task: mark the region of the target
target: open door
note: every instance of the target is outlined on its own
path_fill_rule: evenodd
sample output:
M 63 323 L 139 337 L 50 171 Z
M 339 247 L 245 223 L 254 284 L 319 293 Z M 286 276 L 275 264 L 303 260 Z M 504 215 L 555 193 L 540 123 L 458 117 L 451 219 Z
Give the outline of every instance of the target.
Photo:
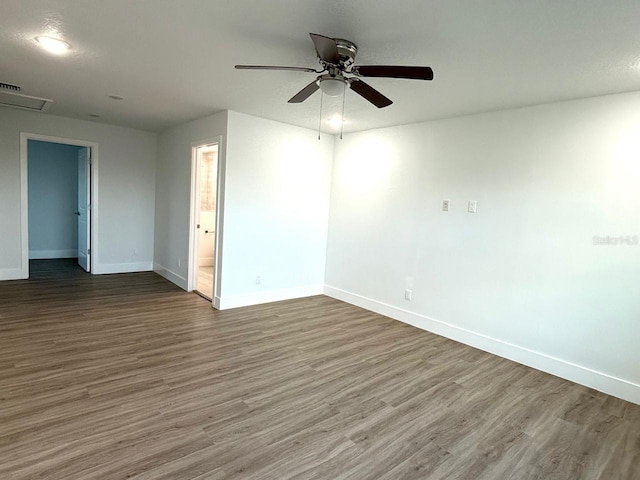
M 91 184 L 90 180 L 91 176 L 91 170 L 90 158 L 91 150 L 87 147 L 79 149 L 78 156 L 78 201 L 76 214 L 78 218 L 78 264 L 87 272 L 91 272 L 91 261 L 90 257 L 91 253 L 90 242 L 90 209 L 89 200 L 91 196 L 90 192 Z
M 192 195 L 191 230 L 190 234 L 192 245 L 190 256 L 190 285 L 196 293 L 211 301 L 214 297 L 216 244 L 217 204 L 218 156 L 218 143 L 206 143 L 193 148 Z

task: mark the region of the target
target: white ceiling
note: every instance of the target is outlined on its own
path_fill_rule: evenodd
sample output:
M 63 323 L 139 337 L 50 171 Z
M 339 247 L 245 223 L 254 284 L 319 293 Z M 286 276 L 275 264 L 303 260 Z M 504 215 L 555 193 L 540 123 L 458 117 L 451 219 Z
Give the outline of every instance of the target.
M 356 64 L 399 64 L 432 66 L 436 75 L 433 82 L 371 78 L 366 81 L 395 101 L 390 107 L 378 110 L 353 92 L 346 92 L 346 132 L 480 112 L 640 89 L 640 0 L 349 0 L 135 0 L 2 0 L 0 11 L 0 81 L 22 85 L 24 94 L 53 98 L 54 102 L 48 113 L 90 120 L 89 113 L 102 115 L 97 121 L 154 131 L 227 109 L 311 128 L 318 126 L 320 96 L 318 92 L 302 105 L 287 104 L 287 100 L 314 79 L 313 74 L 296 72 L 238 71 L 232 67 L 238 63 L 318 67 L 308 32 L 349 39 L 360 46 Z M 72 53 L 64 57 L 52 57 L 36 47 L 33 37 L 49 32 L 57 34 L 73 45 Z M 339 101 L 325 101 L 325 118 L 340 111 Z M 109 100 L 110 93 L 124 96 L 122 101 Z

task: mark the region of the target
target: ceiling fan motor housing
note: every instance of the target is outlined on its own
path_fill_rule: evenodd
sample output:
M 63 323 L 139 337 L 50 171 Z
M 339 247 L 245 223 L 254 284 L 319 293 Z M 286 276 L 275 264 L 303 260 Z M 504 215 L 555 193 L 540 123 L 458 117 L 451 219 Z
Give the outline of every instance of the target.
M 350 68 L 354 64 L 358 49 L 356 44 L 348 40 L 337 38 L 333 40 L 335 40 L 339 55 L 341 64 L 343 65 L 345 70 Z

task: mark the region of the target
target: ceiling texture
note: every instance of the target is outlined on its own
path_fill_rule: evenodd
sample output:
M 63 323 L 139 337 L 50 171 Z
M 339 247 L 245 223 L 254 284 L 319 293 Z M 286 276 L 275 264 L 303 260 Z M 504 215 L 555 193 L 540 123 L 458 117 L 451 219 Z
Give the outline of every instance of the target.
M 347 132 L 598 95 L 640 90 L 640 0 L 629 0 L 268 0 L 2 0 L 0 10 L 0 82 L 21 85 L 23 94 L 50 98 L 55 101 L 47 113 L 155 131 L 227 109 L 314 129 L 319 125 L 320 96 L 318 92 L 302 104 L 287 104 L 287 100 L 315 78 L 312 73 L 234 70 L 235 63 L 318 67 L 309 32 L 352 40 L 359 48 L 356 64 L 430 65 L 436 74 L 433 82 L 370 78 L 365 80 L 395 102 L 390 106 L 379 110 L 353 92 L 347 92 L 344 127 Z M 60 57 L 49 55 L 38 47 L 33 37 L 47 34 L 61 37 L 72 45 L 71 53 Z M 325 98 L 323 119 L 341 112 L 341 100 Z M 109 95 L 123 96 L 124 100 L 110 100 Z M 323 131 L 336 131 L 323 122 Z

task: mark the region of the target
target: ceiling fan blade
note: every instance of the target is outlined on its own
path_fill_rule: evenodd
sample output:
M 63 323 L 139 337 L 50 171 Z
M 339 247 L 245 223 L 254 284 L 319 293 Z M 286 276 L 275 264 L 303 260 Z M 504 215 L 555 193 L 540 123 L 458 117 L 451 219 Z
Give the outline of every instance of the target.
M 378 91 L 360 79 L 354 78 L 350 78 L 349 81 L 351 89 L 379 108 L 383 108 L 392 104 L 393 102 Z
M 395 66 L 373 65 L 368 65 L 364 66 L 358 66 L 353 68 L 351 73 L 365 77 L 377 77 L 400 78 L 408 79 L 433 80 L 433 71 L 430 67 L 414 66 Z
M 337 65 L 340 61 L 340 57 L 335 39 L 313 33 L 309 33 L 310 36 L 314 44 L 318 57 L 325 62 Z
M 319 89 L 319 86 L 316 80 L 315 80 L 305 87 L 288 101 L 288 103 L 301 103 L 303 102 Z
M 235 69 L 254 70 L 275 70 L 298 71 L 314 73 L 322 73 L 315 70 L 316 69 L 301 67 L 277 66 L 248 65 L 235 65 Z

